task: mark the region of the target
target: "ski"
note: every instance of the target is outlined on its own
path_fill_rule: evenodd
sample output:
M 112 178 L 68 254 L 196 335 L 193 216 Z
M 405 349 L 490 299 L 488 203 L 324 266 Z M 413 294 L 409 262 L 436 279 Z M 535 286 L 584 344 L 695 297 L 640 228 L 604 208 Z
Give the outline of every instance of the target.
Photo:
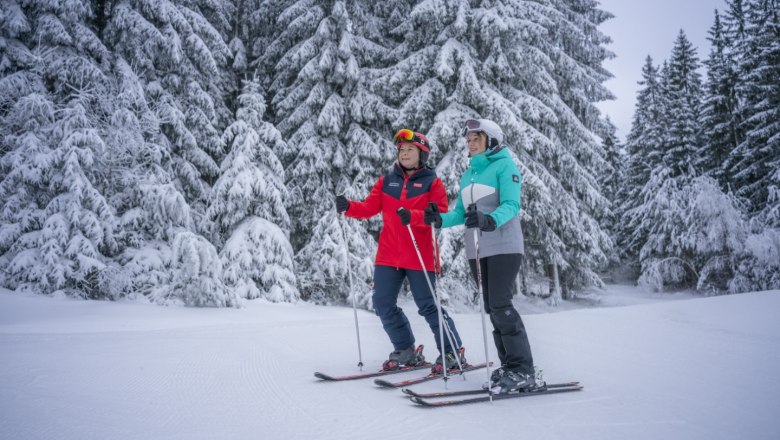
M 425 363 L 417 366 L 402 367 L 396 370 L 381 370 L 374 372 L 359 373 L 350 375 L 338 376 L 334 376 L 320 372 L 315 372 L 314 376 L 324 381 L 342 381 L 355 380 L 375 377 L 424 369 L 433 367 L 431 363 Z
M 451 397 L 469 395 L 480 395 L 482 394 L 487 395 L 488 391 L 482 388 L 476 389 L 453 391 L 449 391 L 426 393 L 419 393 L 407 388 L 403 388 L 401 391 L 405 394 L 411 396 L 425 399 L 432 398 L 436 398 Z M 563 383 L 547 384 L 545 385 L 546 389 L 551 389 L 569 387 L 578 386 L 580 382 L 576 381 Z
M 440 407 L 451 406 L 491 401 L 491 396 L 493 401 L 517 398 L 577 391 L 582 390 L 583 386 L 578 385 L 558 388 L 547 388 L 543 390 L 531 392 L 523 392 L 507 394 L 483 395 L 483 396 L 461 399 L 455 399 L 439 401 L 432 401 L 422 398 L 413 396 L 409 397 L 411 401 L 423 407 Z
M 434 373 L 432 372 L 425 376 L 410 379 L 397 382 L 392 382 L 381 379 L 375 379 L 374 383 L 380 387 L 389 388 L 398 388 L 405 387 L 436 379 L 441 378 L 444 374 Z M 473 365 L 469 364 L 464 366 L 463 370 L 456 370 L 448 373 L 448 377 L 459 375 L 466 372 L 487 367 L 487 363 L 481 363 Z
M 424 345 L 419 345 L 416 349 L 417 358 L 421 363 L 419 365 L 411 366 L 403 366 L 394 370 L 380 370 L 376 372 L 363 373 L 341 376 L 334 376 L 319 372 L 314 373 L 315 377 L 324 381 L 344 381 L 362 379 L 411 371 L 433 367 L 431 363 L 425 361 L 423 354 Z

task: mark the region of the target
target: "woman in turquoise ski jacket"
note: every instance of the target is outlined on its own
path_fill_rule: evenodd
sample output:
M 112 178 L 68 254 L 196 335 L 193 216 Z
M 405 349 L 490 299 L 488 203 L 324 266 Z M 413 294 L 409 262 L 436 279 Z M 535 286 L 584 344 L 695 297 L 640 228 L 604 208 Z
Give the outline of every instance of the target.
M 444 228 L 465 224 L 467 229 L 465 235 L 466 252 L 474 279 L 478 280 L 476 261 L 477 256 L 472 228 L 479 228 L 478 244 L 480 271 L 485 307 L 493 326 L 493 336 L 501 365 L 491 376 L 490 388 L 499 393 L 531 391 L 538 386 L 536 382 L 532 355 L 525 328 L 520 315 L 512 304 L 513 284 L 519 272 L 524 246 L 519 214 L 521 207 L 521 175 L 507 149 L 502 145 L 503 133 L 500 127 L 492 121 L 484 119 L 466 121 L 465 133 L 470 160 L 470 165 L 461 178 L 459 196 L 455 207 L 451 212 L 441 214 L 434 208 L 425 208 L 424 221 L 437 227 Z

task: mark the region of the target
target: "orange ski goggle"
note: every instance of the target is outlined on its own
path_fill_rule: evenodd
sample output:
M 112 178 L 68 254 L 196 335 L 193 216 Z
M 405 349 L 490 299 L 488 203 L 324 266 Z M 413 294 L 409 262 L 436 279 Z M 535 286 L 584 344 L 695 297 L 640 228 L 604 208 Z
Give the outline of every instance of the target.
M 393 142 L 397 144 L 401 142 L 409 142 L 414 144 L 424 151 L 430 151 L 430 146 L 428 140 L 422 134 L 414 132 L 412 130 L 404 128 L 398 131 L 392 138 Z

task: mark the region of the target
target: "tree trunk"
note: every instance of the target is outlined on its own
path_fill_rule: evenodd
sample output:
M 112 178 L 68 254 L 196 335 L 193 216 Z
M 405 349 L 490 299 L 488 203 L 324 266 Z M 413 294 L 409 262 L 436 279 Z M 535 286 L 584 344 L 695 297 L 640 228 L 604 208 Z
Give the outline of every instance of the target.
M 562 298 L 561 294 L 560 277 L 558 269 L 558 265 L 555 263 L 551 263 L 552 281 L 552 294 L 550 298 L 550 305 L 558 305 Z

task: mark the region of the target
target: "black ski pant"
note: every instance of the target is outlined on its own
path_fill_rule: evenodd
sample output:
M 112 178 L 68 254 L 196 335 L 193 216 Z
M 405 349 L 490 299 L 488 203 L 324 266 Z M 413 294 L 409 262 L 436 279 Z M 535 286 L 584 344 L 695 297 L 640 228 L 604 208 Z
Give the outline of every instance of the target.
M 525 328 L 520 315 L 512 304 L 512 290 L 513 284 L 519 272 L 521 261 L 521 254 L 504 254 L 480 258 L 481 280 L 486 312 L 490 317 L 493 328 L 493 337 L 501 364 L 505 368 L 524 374 L 534 375 L 534 365 L 530 346 Z M 477 282 L 476 260 L 472 258 L 469 262 L 474 278 Z

